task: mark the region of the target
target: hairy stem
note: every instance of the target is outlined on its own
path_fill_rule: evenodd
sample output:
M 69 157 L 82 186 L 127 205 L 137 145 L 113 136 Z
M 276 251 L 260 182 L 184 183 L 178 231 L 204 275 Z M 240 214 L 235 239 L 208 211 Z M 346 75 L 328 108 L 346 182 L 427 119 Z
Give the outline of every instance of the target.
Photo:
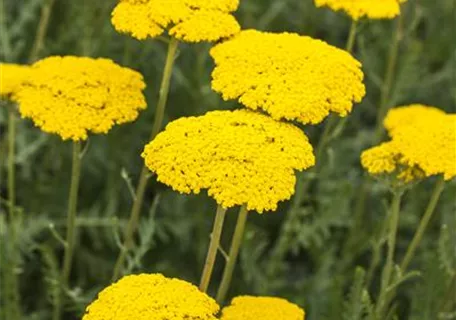
M 406 254 L 401 264 L 401 268 L 404 273 L 409 265 L 419 244 L 420 243 L 428 224 L 434 213 L 441 194 L 443 192 L 445 180 L 440 176 L 435 186 L 433 193 L 429 202 L 426 210 L 423 216 L 412 240 L 406 252 Z
M 129 220 L 124 235 L 124 243 L 116 262 L 113 273 L 112 281 L 116 281 L 118 279 L 122 272 L 126 257 L 134 242 L 134 233 L 136 231 L 147 183 L 149 172 L 146 166 L 143 164 L 135 194 Z M 150 140 L 153 140 L 160 131 L 164 116 L 169 90 L 171 77 L 178 45 L 178 41 L 172 37 L 169 43 L 167 56 L 163 76 L 159 94 L 159 98 L 155 115 L 154 123 L 152 129 Z
M 216 301 L 220 304 L 224 301 L 228 292 L 230 286 L 233 273 L 236 263 L 239 252 L 240 247 L 242 243 L 247 217 L 248 211 L 246 205 L 243 205 L 240 210 L 239 213 L 228 256 L 227 262 L 224 269 L 222 279 L 216 297 Z
M 217 254 L 220 244 L 220 240 L 223 228 L 226 213 L 226 209 L 219 205 L 217 209 L 216 216 L 214 223 L 212 232 L 210 238 L 210 242 L 204 267 L 200 283 L 199 288 L 202 292 L 206 292 L 208 288 L 215 263 Z

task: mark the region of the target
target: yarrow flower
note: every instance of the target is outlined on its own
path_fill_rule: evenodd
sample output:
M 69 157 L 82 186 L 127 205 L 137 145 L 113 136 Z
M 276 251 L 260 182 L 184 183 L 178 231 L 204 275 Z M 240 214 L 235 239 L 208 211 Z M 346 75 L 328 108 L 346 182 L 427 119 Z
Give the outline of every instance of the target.
M 169 29 L 169 34 L 177 39 L 189 42 L 214 41 L 232 36 L 240 31 L 240 26 L 232 14 L 239 6 L 239 0 L 121 0 L 112 13 L 112 22 L 114 26 L 119 32 L 128 33 L 140 40 L 146 39 L 148 37 L 154 38 L 160 35 L 167 29 Z
M 167 278 L 160 274 L 141 274 L 139 275 L 130 275 L 123 278 L 100 292 L 97 299 L 88 306 L 82 320 L 161 320 L 165 319 L 206 320 L 215 320 L 219 307 L 215 301 L 193 285 L 183 280 Z
M 361 157 L 362 164 L 372 175 L 397 173 L 399 178 L 407 182 L 421 178 L 442 174 L 445 180 L 450 180 L 456 176 L 456 114 L 447 114 L 433 107 L 428 107 L 421 105 L 411 105 L 390 110 L 385 119 L 384 123 L 391 136 L 392 140 L 364 152 Z
M 0 63 L 0 97 L 10 100 L 14 100 L 14 97 L 24 80 L 28 78 L 30 70 L 30 67 L 25 65 L 11 64 Z
M 223 308 L 222 313 L 221 320 L 278 320 L 276 319 L 285 320 L 304 320 L 305 316 L 305 311 L 296 305 L 291 303 L 284 299 L 272 297 L 239 296 L 233 299 L 230 306 Z
M 345 117 L 351 110 L 354 102 L 360 102 L 365 94 L 361 64 L 347 52 L 329 45 L 323 41 L 292 33 L 283 33 L 279 34 L 250 30 L 242 32 L 233 38 L 216 46 L 211 50 L 211 54 L 215 61 L 216 66 L 212 74 L 212 87 L 216 92 L 221 93 L 225 100 L 238 99 L 240 103 L 253 110 L 262 109 L 276 119 L 296 120 L 305 124 L 309 123 L 314 124 L 320 123 L 331 111 Z
M 341 10 L 348 14 L 353 20 L 358 20 L 365 17 L 371 19 L 392 19 L 400 14 L 400 3 L 407 1 L 405 0 L 314 0 L 317 7 L 328 7 L 335 11 Z
M 64 140 L 71 139 L 75 141 L 87 139 L 89 132 L 96 133 L 107 133 L 114 125 L 133 121 L 137 118 L 139 110 L 146 109 L 145 98 L 142 91 L 145 87 L 142 75 L 135 71 L 122 67 L 107 59 L 95 59 L 69 56 L 61 57 L 48 57 L 32 65 L 29 75 L 22 85 L 16 96 L 19 103 L 19 110 L 22 117 L 29 118 L 45 132 L 59 134 Z
M 208 194 L 225 208 L 246 204 L 249 210 L 255 210 L 261 213 L 265 210 L 275 210 L 279 201 L 289 199 L 293 193 L 296 179 L 294 171 L 306 169 L 314 165 L 315 161 L 312 147 L 304 133 L 293 125 L 276 121 L 265 115 L 246 110 L 215 111 L 199 117 L 181 118 L 169 124 L 164 132 L 160 133 L 145 149 L 142 155 L 148 168 L 157 174 L 158 180 L 182 193 L 199 193 L 201 189 L 208 189 Z

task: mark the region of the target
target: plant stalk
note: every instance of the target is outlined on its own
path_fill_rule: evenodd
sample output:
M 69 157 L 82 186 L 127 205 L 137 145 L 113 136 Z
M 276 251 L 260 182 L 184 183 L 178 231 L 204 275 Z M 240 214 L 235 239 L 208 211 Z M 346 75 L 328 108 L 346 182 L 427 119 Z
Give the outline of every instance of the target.
M 409 265 L 419 244 L 421 241 L 428 224 L 433 215 L 434 212 L 441 195 L 444 189 L 445 182 L 443 178 L 444 177 L 440 177 L 435 186 L 426 210 L 423 216 L 412 240 L 406 252 L 406 254 L 401 264 L 401 268 L 402 272 L 405 272 Z
M 357 21 L 353 20 L 351 25 L 348 39 L 346 45 L 346 51 L 349 51 L 347 52 L 352 53 L 354 46 L 356 38 L 357 28 L 358 24 Z
M 395 191 L 393 194 L 393 198 L 389 217 L 388 244 L 387 258 L 382 273 L 381 286 L 377 305 L 376 310 L 377 315 L 381 320 L 386 308 L 386 299 L 388 291 L 387 290 L 390 283 L 393 271 L 394 263 L 394 254 L 395 250 L 397 233 L 399 220 L 400 206 L 403 192 Z
M 68 288 L 74 251 L 76 240 L 76 228 L 77 206 L 79 184 L 80 180 L 81 162 L 81 142 L 77 141 L 73 141 L 72 162 L 71 182 L 69 194 L 67 219 L 66 226 L 66 235 L 64 251 L 64 258 L 61 277 L 61 286 L 62 290 L 67 290 Z M 60 297 L 58 305 L 55 306 L 53 319 L 58 320 L 60 319 L 62 312 L 63 305 L 65 298 Z
M 397 18 L 396 27 L 394 31 L 393 38 L 389 53 L 387 66 L 385 72 L 384 80 L 381 91 L 380 103 L 379 108 L 377 113 L 375 133 L 374 136 L 374 143 L 377 144 L 381 140 L 383 132 L 383 120 L 389 108 L 389 101 L 395 73 L 398 58 L 399 48 L 400 43 L 402 39 L 403 33 L 403 16 L 401 13 Z
M 242 243 L 248 213 L 247 206 L 243 205 L 240 210 L 239 213 L 228 256 L 227 262 L 224 269 L 222 279 L 216 297 L 216 301 L 220 304 L 224 301 L 228 292 L 231 282 L 233 273 L 236 263 L 239 252 L 240 247 Z
M 135 194 L 129 220 L 124 235 L 124 243 L 115 264 L 112 281 L 116 281 L 121 274 L 127 254 L 133 245 L 134 241 L 134 233 L 136 231 L 148 179 L 149 171 L 145 165 L 143 165 Z M 162 80 L 160 89 L 158 102 L 153 126 L 150 138 L 152 141 L 160 131 L 164 116 L 169 90 L 171 77 L 178 45 L 178 41 L 172 37 L 169 43 L 167 56 Z
M 220 244 L 220 240 L 223 228 L 226 213 L 226 209 L 219 205 L 217 209 L 216 215 L 214 223 L 212 232 L 210 238 L 210 242 L 203 271 L 200 283 L 199 288 L 202 292 L 207 292 L 215 263 L 217 254 Z
M 51 13 L 55 0 L 46 0 L 43 4 L 41 12 L 41 16 L 38 27 L 37 32 L 35 39 L 29 58 L 29 63 L 35 62 L 38 58 L 42 50 L 44 44 L 44 40 L 47 32 Z

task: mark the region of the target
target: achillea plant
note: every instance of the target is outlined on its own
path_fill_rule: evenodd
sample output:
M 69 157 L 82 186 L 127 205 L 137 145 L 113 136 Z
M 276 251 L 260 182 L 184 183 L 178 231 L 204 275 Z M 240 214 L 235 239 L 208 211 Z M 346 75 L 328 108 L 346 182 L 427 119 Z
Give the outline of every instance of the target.
M 223 301 L 230 282 L 243 234 L 248 210 L 255 210 L 260 213 L 266 210 L 276 210 L 278 202 L 289 199 L 294 192 L 295 179 L 295 170 L 303 170 L 313 166 L 315 161 L 312 147 L 304 133 L 299 129 L 290 124 L 278 122 L 265 115 L 246 110 L 235 111 L 214 111 L 200 117 L 185 118 L 174 121 L 145 148 L 143 155 L 146 165 L 157 175 L 158 180 L 170 186 L 181 193 L 198 193 L 203 189 L 207 189 L 210 196 L 214 198 L 219 205 L 200 287 L 203 292 L 207 290 L 212 272 L 223 226 L 226 209 L 235 206 L 242 206 L 230 250 L 227 264 L 217 297 L 217 301 Z
M 219 307 L 215 301 L 190 283 L 179 279 L 171 278 L 167 278 L 160 274 L 141 274 L 125 276 L 115 283 L 109 286 L 100 292 L 97 299 L 88 306 L 82 320 L 119 320 L 123 319 L 148 320 L 176 319 L 197 320 L 217 320 L 216 315 L 219 311 Z
M 8 215 L 9 223 L 8 234 L 10 235 L 8 243 L 8 253 L 5 253 L 5 258 L 10 255 L 9 263 L 11 273 L 7 275 L 11 281 L 11 285 L 6 289 L 10 291 L 4 294 L 12 297 L 12 301 L 5 307 L 7 315 L 13 320 L 22 318 L 21 312 L 18 275 L 14 270 L 19 268 L 18 263 L 19 248 L 17 241 L 20 228 L 20 223 L 16 208 L 16 188 L 15 184 L 16 176 L 15 172 L 16 160 L 16 111 L 14 107 L 10 105 L 8 112 L 8 163 L 7 167 L 8 177 L 8 184 L 7 188 L 8 192 Z M 30 67 L 26 65 L 0 63 L 0 98 L 9 102 L 14 102 L 18 91 L 21 85 L 29 75 Z
M 130 122 L 136 119 L 140 110 L 146 108 L 145 98 L 142 91 L 145 87 L 142 75 L 135 71 L 121 67 L 108 59 L 97 59 L 69 56 L 62 57 L 56 56 L 43 59 L 33 64 L 28 75 L 14 96 L 18 103 L 19 111 L 22 117 L 29 118 L 44 132 L 57 134 L 64 140 L 69 139 L 73 141 L 72 171 L 67 218 L 67 225 L 61 281 L 62 292 L 67 290 L 71 269 L 76 237 L 76 226 L 77 204 L 81 162 L 81 141 L 87 140 L 89 134 L 101 134 L 106 133 L 116 124 Z M 54 319 L 58 319 L 62 311 L 61 298 L 60 305 L 55 306 Z
M 347 14 L 354 20 L 358 20 L 362 18 L 375 19 L 390 19 L 400 15 L 400 3 L 408 0 L 314 0 L 317 7 L 328 7 L 335 11 L 343 11 Z
M 305 320 L 305 312 L 300 307 L 281 298 L 274 297 L 238 296 L 233 299 L 230 305 L 222 309 L 221 320 L 255 320 L 259 319 L 266 320 Z
M 241 104 L 253 110 L 262 109 L 276 119 L 296 120 L 304 124 L 317 124 L 321 122 L 332 112 L 344 117 L 351 112 L 354 103 L 360 102 L 365 94 L 361 64 L 347 52 L 332 46 L 323 41 L 291 33 L 285 33 L 277 34 L 252 30 L 245 30 L 233 38 L 216 46 L 210 51 L 216 65 L 212 75 L 212 87 L 216 92 L 221 93 L 224 100 L 238 99 Z
M 239 0 L 121 0 L 113 11 L 111 21 L 118 32 L 127 33 L 140 40 L 148 38 L 155 38 L 163 34 L 167 29 L 169 37 L 168 51 L 161 84 L 159 98 L 155 112 L 155 118 L 151 133 L 150 140 L 154 139 L 161 129 L 167 101 L 171 77 L 179 41 L 194 43 L 204 41 L 212 42 L 232 36 L 240 31 L 240 26 L 232 14 L 239 7 Z M 133 238 L 138 222 L 146 188 L 148 173 L 147 167 L 143 166 L 135 193 L 135 199 L 131 209 L 129 221 L 124 233 L 123 246 L 115 264 L 112 280 L 116 279 L 121 275 L 127 254 L 133 244 Z
M 382 271 L 381 287 L 376 305 L 376 316 L 383 319 L 389 311 L 389 305 L 394 298 L 395 288 L 388 288 L 392 285 L 393 277 L 394 256 L 402 196 L 406 189 L 412 187 L 412 182 L 438 175 L 438 180 L 425 212 L 417 228 L 414 236 L 400 265 L 401 272 L 405 274 L 430 220 L 435 210 L 437 203 L 444 188 L 444 182 L 454 178 L 456 174 L 456 114 L 447 114 L 437 108 L 420 105 L 412 105 L 393 109 L 386 115 L 384 124 L 392 140 L 365 151 L 361 156 L 361 162 L 364 168 L 373 176 L 387 177 L 393 196 L 388 222 L 388 251 L 386 261 Z

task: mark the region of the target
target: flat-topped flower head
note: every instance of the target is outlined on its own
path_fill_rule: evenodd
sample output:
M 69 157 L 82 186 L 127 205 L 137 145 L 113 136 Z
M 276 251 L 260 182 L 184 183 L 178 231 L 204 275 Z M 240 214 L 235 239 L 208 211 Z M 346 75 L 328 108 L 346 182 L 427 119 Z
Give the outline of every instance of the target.
M 217 320 L 215 315 L 219 312 L 219 307 L 215 301 L 192 284 L 182 280 L 167 278 L 160 274 L 142 274 L 126 276 L 103 290 L 99 293 L 98 298 L 88 306 L 82 320 L 161 320 L 165 319 L 182 320 Z
M 146 102 L 142 91 L 145 87 L 142 75 L 135 71 L 122 67 L 107 59 L 96 59 L 70 56 L 62 57 L 56 56 L 41 60 L 32 65 L 30 73 L 17 94 L 20 114 L 24 117 L 32 119 L 36 126 L 40 127 L 44 132 L 59 134 L 63 140 L 70 139 L 75 141 L 87 139 L 89 133 L 107 133 L 114 125 L 133 121 L 137 118 L 139 111 L 146 108 Z
M 24 80 L 28 78 L 30 67 L 25 65 L 12 64 L 0 63 L 0 98 L 11 100 L 14 100 L 14 97 Z
M 293 195 L 296 179 L 294 170 L 304 170 L 314 165 L 315 161 L 312 147 L 304 133 L 298 128 L 290 124 L 276 121 L 265 115 L 246 110 L 214 111 L 198 117 L 181 118 L 169 124 L 164 132 L 160 133 L 145 149 L 142 155 L 148 168 L 157 174 L 158 180 L 181 193 L 199 193 L 201 189 L 207 189 L 209 195 L 225 208 L 246 204 L 249 210 L 255 210 L 261 213 L 265 210 L 276 210 L 278 202 L 289 199 Z
M 222 313 L 221 320 L 279 320 L 305 320 L 305 312 L 300 307 L 281 298 L 269 297 L 240 296 L 233 299 L 230 306 L 228 306 L 222 309 Z
M 439 120 L 435 118 L 445 117 L 446 113 L 442 110 L 435 107 L 418 104 L 412 104 L 412 105 L 397 107 L 389 110 L 385 118 L 383 123 L 385 128 L 390 136 L 393 137 L 395 132 L 402 129 L 407 126 L 418 122 L 424 124 L 433 122 Z
M 365 94 L 361 64 L 347 52 L 332 46 L 322 41 L 292 33 L 275 34 L 253 30 L 243 31 L 233 38 L 216 46 L 211 50 L 211 54 L 215 61 L 216 66 L 212 74 L 212 88 L 223 96 L 224 100 L 237 99 L 245 106 L 253 110 L 262 109 L 276 119 L 296 120 L 304 124 L 310 123 L 315 124 L 319 123 L 332 112 L 345 116 L 351 111 L 354 102 L 360 102 Z
M 358 20 L 362 18 L 375 19 L 392 19 L 400 14 L 400 3 L 407 1 L 405 0 L 314 0 L 317 7 L 328 7 L 335 11 L 343 11 L 347 14 L 354 20 Z
M 374 175 L 389 173 L 394 173 L 407 182 L 416 179 L 442 174 L 445 180 L 450 180 L 456 176 L 456 115 L 443 113 L 436 109 L 414 106 L 409 108 L 400 108 L 391 110 L 385 120 L 385 124 L 390 133 L 392 140 L 364 152 L 361 157 L 362 164 L 368 172 Z
M 117 31 L 127 33 L 140 40 L 160 36 L 167 28 L 169 34 L 177 39 L 188 42 L 213 41 L 232 36 L 240 31 L 240 26 L 232 14 L 236 10 L 239 5 L 239 0 L 121 0 L 112 13 L 112 22 Z

